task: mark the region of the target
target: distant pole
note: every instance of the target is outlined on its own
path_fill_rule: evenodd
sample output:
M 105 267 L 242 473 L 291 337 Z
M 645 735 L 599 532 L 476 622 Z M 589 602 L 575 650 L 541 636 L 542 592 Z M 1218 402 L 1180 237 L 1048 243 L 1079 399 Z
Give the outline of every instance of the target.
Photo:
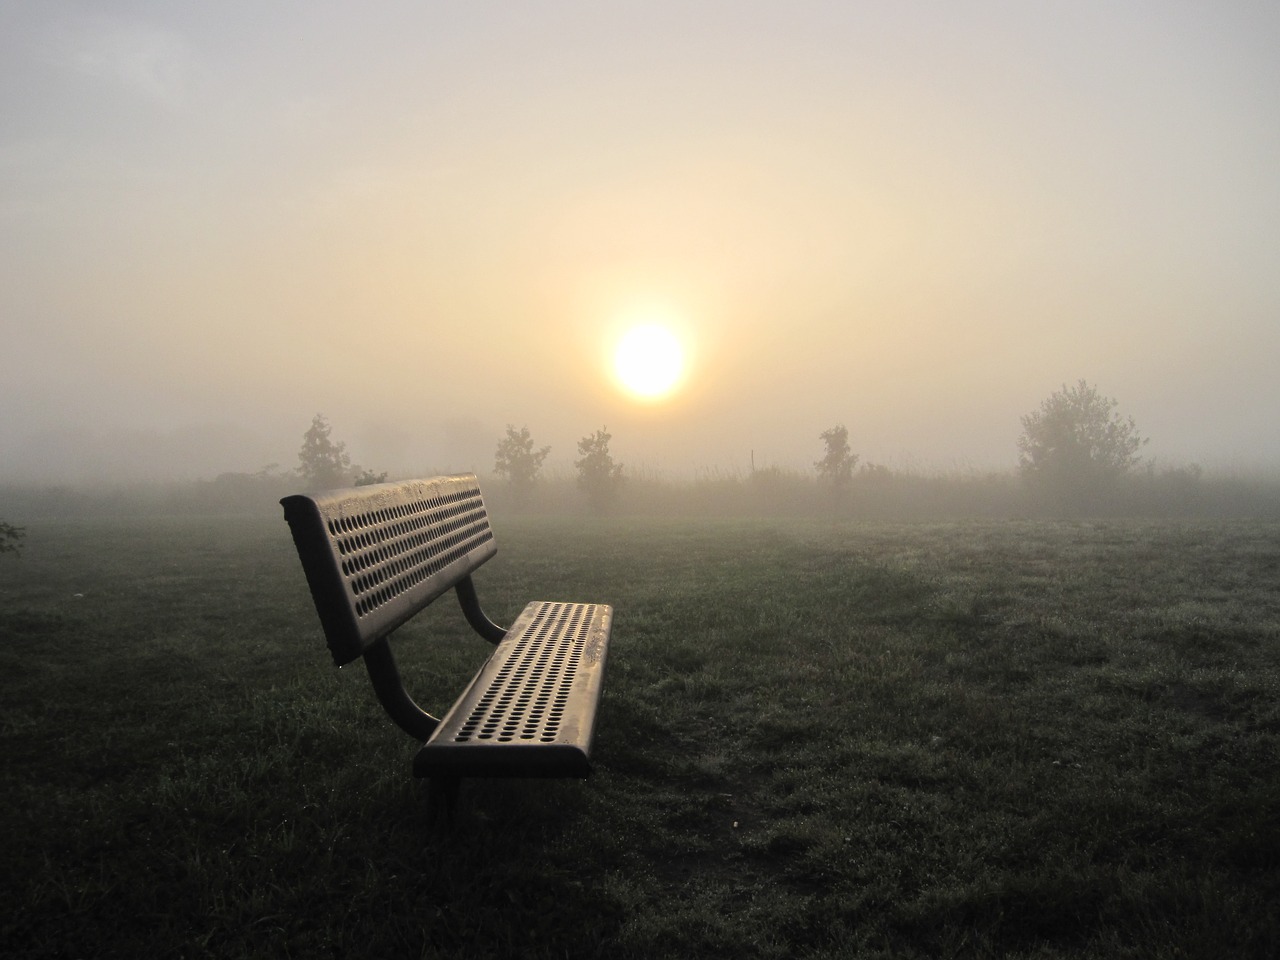
M 755 472 L 754 457 L 754 452 L 753 448 L 750 452 L 750 470 L 752 476 Z

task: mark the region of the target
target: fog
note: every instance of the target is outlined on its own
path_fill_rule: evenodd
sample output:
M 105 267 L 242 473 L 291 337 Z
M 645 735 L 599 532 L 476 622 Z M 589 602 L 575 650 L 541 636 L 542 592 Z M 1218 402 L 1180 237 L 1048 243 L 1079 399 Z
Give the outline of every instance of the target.
M 807 470 L 821 454 L 820 431 L 842 422 L 862 460 L 915 470 L 1012 469 L 1021 418 L 1061 385 L 1085 378 L 1136 421 L 1158 463 L 1280 470 L 1280 268 L 1280 8 L 1263 3 L 696 3 L 381 4 L 369 11 L 308 4 L 0 3 L 0 315 L 5 363 L 0 383 L 0 480 L 179 478 L 293 465 L 304 430 L 322 412 L 357 462 L 376 471 L 489 470 L 505 425 L 528 426 L 553 471 L 571 469 L 576 440 L 605 425 L 626 468 L 676 476 L 762 465 Z M 638 403 L 615 386 L 608 357 L 630 317 L 661 314 L 688 350 L 684 385 L 663 402 Z

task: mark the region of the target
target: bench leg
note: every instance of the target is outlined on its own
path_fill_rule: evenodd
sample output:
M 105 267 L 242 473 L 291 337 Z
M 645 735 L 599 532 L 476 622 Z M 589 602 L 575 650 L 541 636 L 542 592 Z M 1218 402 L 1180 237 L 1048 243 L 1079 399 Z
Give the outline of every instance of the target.
M 452 777 L 437 777 L 429 779 L 428 790 L 428 801 L 431 819 L 438 822 L 442 820 L 450 825 L 454 822 L 460 785 L 460 778 Z

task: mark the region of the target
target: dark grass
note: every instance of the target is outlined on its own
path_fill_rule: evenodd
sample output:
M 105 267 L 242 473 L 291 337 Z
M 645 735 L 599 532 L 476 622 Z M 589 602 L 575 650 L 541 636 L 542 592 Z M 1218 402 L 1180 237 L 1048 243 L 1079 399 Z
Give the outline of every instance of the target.
M 0 953 L 12 957 L 205 956 L 336 957 L 1275 956 L 1280 922 L 1280 523 L 988 522 L 938 524 L 574 521 L 498 517 L 499 555 L 477 577 L 492 616 L 509 620 L 528 599 L 605 600 L 618 608 L 592 779 L 585 782 L 473 781 L 464 785 L 458 822 L 447 832 L 429 819 L 424 785 L 410 778 L 413 745 L 383 717 L 360 667 L 331 667 L 283 521 L 30 522 L 23 558 L 0 557 L 4 848 Z M 396 649 L 419 701 L 443 711 L 487 653 L 452 604 L 441 602 L 403 632 Z

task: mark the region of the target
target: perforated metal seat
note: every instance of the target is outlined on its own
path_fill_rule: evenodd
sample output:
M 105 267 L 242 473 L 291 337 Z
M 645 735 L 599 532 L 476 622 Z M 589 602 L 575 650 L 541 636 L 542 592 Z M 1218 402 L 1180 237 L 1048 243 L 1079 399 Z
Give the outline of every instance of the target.
M 611 623 L 611 609 L 606 605 L 536 601 L 528 605 L 491 656 L 416 756 L 415 773 L 419 776 L 474 776 L 483 775 L 587 777 Z

